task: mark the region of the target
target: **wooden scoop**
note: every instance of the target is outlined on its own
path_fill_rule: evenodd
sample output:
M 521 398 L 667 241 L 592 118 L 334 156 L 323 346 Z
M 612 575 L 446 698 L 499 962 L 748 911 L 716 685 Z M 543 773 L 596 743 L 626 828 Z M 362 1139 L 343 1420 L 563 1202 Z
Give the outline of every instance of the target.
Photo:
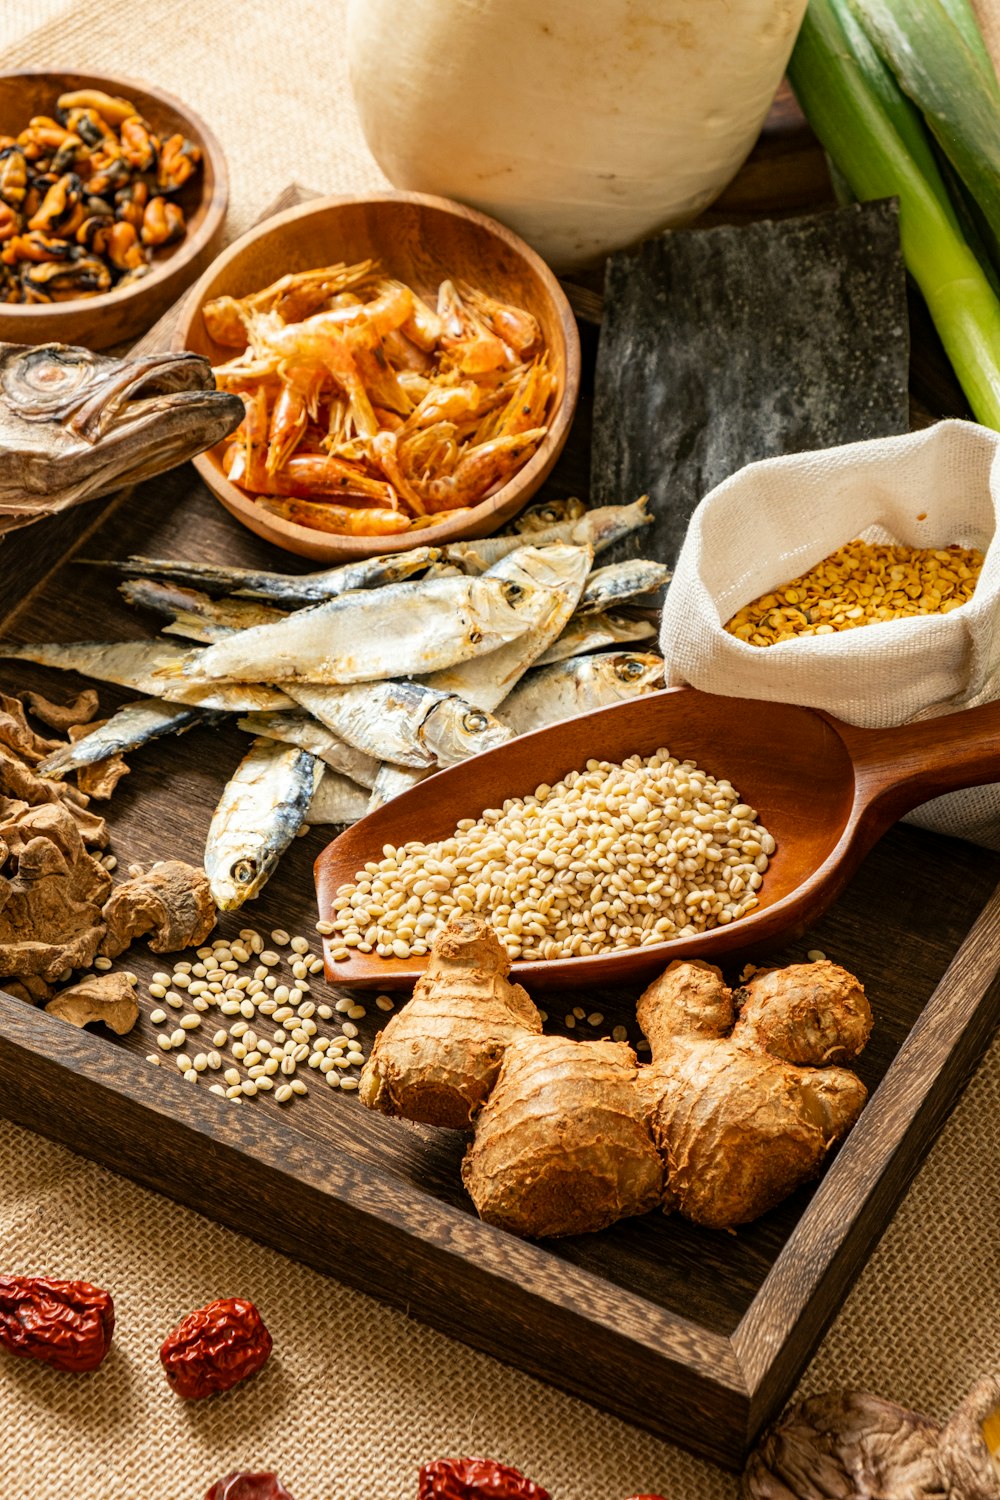
M 897 819 L 920 803 L 959 788 L 1000 780 L 1000 702 L 888 730 L 859 730 L 812 709 L 676 689 L 634 699 L 543 728 L 432 776 L 351 827 L 325 849 L 314 865 L 320 913 L 327 917 L 336 891 L 369 861 L 381 859 L 383 845 L 448 838 L 458 821 L 554 781 L 592 758 L 618 763 L 633 754 L 648 756 L 664 746 L 678 759 L 691 759 L 715 777 L 729 779 L 778 844 L 758 893 L 760 905 L 740 920 L 687 938 L 607 954 L 514 964 L 514 972 L 529 988 L 626 985 L 648 978 L 679 956 L 716 960 L 729 953 L 773 946 L 803 932 L 835 899 L 870 848 Z M 412 985 L 426 959 L 390 960 L 352 950 L 349 960 L 333 963 L 327 939 L 327 976 L 336 983 L 373 988 Z

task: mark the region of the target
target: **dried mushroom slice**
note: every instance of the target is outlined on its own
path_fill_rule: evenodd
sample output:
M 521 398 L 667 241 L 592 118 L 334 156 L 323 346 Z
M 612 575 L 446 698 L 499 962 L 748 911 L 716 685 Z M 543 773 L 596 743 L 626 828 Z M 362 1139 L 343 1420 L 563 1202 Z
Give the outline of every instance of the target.
M 945 1427 L 940 1440 L 940 1468 L 950 1487 L 949 1493 L 964 1500 L 1000 1500 L 1000 1377 L 990 1375 L 977 1382 Z
M 46 1011 L 80 1028 L 92 1022 L 100 1022 L 120 1036 L 132 1030 L 139 1016 L 139 1008 L 134 985 L 124 973 L 107 973 L 90 977 L 59 992 L 45 1007 Z
M 89 847 L 105 848 L 110 838 L 104 819 L 88 811 L 89 799 L 75 787 L 41 778 L 12 751 L 0 742 L 0 794 L 34 806 L 49 804 L 64 806 L 77 826 L 84 842 Z
M 743 1500 L 858 1500 L 862 1496 L 882 1496 L 910 1500 L 1000 1500 L 1000 1472 L 989 1441 L 1000 1404 L 1000 1381 L 991 1375 L 978 1383 L 943 1430 L 935 1421 L 866 1392 L 839 1392 L 815 1396 L 794 1404 L 764 1437 L 747 1462 L 742 1488 Z
M 64 734 L 72 727 L 90 722 L 98 711 L 99 701 L 97 691 L 88 688 L 81 691 L 76 698 L 64 705 L 57 704 L 40 693 L 28 690 L 21 695 L 29 711 L 45 725 Z
M 128 774 L 130 769 L 121 754 L 112 754 L 102 760 L 77 768 L 77 784 L 79 791 L 96 800 L 106 800 L 110 798 L 119 781 Z M 75 743 L 105 725 L 109 720 L 100 720 L 84 725 L 71 726 L 68 731 L 70 742 Z
M 36 975 L 26 975 L 19 979 L 5 980 L 0 982 L 0 986 L 6 993 L 33 1005 L 41 1004 L 51 998 L 55 992 L 53 986 Z
M 215 927 L 217 912 L 204 871 L 181 861 L 164 861 L 155 865 L 148 871 L 118 886 L 104 907 L 104 920 L 108 929 L 101 948 L 102 955 L 111 958 L 118 956 L 137 938 L 150 933 L 149 946 L 154 953 L 166 953 L 201 944 Z
M 101 909 L 112 883 L 108 874 L 87 852 L 71 811 L 60 801 L 34 807 L 4 799 L 0 813 L 0 832 L 5 874 L 0 875 L 0 976 L 12 976 L 25 982 L 28 975 L 52 982 L 67 968 L 88 968 L 96 955 L 105 930 Z
M 19 698 L 0 693 L 0 742 L 29 763 L 36 764 L 52 751 L 59 748 L 59 742 L 47 739 L 35 732 L 27 722 L 24 706 Z

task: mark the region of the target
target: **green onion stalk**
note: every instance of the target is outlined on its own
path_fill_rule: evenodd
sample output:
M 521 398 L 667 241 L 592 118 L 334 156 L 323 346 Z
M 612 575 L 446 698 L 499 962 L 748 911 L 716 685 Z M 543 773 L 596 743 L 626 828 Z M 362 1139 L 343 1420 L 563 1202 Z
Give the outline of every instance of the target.
M 982 265 L 968 243 L 939 168 L 923 116 L 901 88 L 848 0 L 811 0 L 788 68 L 792 87 L 814 131 L 857 199 L 899 198 L 900 229 L 904 261 L 924 296 L 944 347 L 977 420 L 1000 431 L 1000 302 Z M 949 0 L 941 9 L 948 41 L 962 48 L 962 59 L 978 79 L 982 70 L 982 59 L 955 22 L 962 0 Z M 907 15 L 937 0 L 906 0 L 901 13 Z M 951 161 L 963 173 L 947 142 L 941 142 Z M 865 11 L 865 0 L 854 0 L 858 10 Z M 893 10 L 892 5 L 875 5 L 877 11 Z

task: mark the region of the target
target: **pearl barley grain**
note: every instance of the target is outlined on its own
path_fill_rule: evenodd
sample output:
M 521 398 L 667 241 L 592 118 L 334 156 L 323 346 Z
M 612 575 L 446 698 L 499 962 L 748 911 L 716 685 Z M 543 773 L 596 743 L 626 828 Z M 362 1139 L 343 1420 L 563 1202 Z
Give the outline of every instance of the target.
M 594 760 L 525 798 L 513 798 L 473 819 L 462 819 L 449 838 L 428 845 L 412 842 L 385 852 L 336 893 L 330 919 L 344 946 L 405 959 L 419 942 L 425 950 L 447 921 L 463 912 L 487 912 L 512 958 L 545 959 L 624 950 L 693 935 L 739 919 L 753 909 L 774 842 L 730 782 L 710 776 L 691 761 L 679 761 L 661 749 L 649 757 L 631 756 L 619 764 Z M 415 924 L 424 899 L 415 890 L 430 878 L 436 898 L 431 923 Z

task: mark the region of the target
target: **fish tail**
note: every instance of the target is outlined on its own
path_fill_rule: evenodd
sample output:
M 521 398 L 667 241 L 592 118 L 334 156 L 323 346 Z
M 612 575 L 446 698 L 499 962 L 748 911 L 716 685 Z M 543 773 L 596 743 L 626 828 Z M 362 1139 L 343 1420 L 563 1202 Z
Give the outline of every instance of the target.
M 36 774 L 43 779 L 62 780 L 70 767 L 68 763 L 70 758 L 65 751 L 57 751 L 38 764 L 35 769 Z
M 176 611 L 170 623 L 162 627 L 162 633 L 212 645 L 218 637 L 211 624 L 203 619 L 193 611 L 181 609 Z M 183 671 L 183 664 L 178 664 L 178 672 Z
M 650 498 L 648 494 L 642 494 L 634 503 L 634 507 L 638 509 L 640 519 L 638 524 L 652 524 L 655 518 L 650 509 Z
M 154 666 L 153 676 L 168 680 L 179 679 L 186 675 L 189 664 L 186 660 L 170 660 L 162 662 L 159 666 Z

